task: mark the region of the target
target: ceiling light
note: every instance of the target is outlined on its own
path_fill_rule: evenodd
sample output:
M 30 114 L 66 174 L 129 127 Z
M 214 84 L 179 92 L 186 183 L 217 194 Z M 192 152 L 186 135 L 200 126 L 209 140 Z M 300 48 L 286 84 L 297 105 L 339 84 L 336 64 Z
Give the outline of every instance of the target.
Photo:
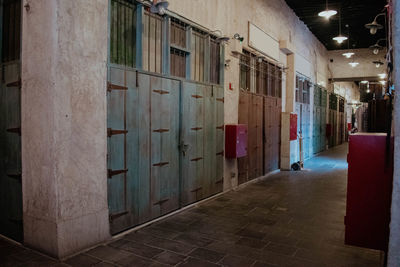
M 318 16 L 326 18 L 328 21 L 330 17 L 336 15 L 337 13 L 337 11 L 335 10 L 330 10 L 328 7 L 328 0 L 326 0 L 326 8 L 325 10 L 318 13 Z
M 355 61 L 351 62 L 348 64 L 352 66 L 350 67 L 354 67 L 353 68 L 359 65 L 359 63 L 357 62 L 353 62 Z
M 169 5 L 169 2 L 164 0 L 153 0 L 153 2 L 150 8 L 150 12 L 153 13 L 161 15 L 164 15 Z
M 384 85 L 386 84 L 386 81 L 380 81 L 381 84 Z
M 385 13 L 381 13 L 377 15 L 374 19 L 372 23 L 365 24 L 365 27 L 370 30 L 370 34 L 372 35 L 376 34 L 377 30 L 381 29 L 384 27 L 381 24 L 377 23 L 377 18 L 380 16 L 385 15 Z
M 352 52 L 349 52 L 341 54 L 347 58 L 351 58 L 355 53 Z
M 368 83 L 368 81 L 367 80 L 363 80 L 363 81 L 360 82 L 364 84 Z
M 385 79 L 387 75 L 385 74 L 387 73 L 380 73 L 382 74 L 378 74 L 379 78 L 381 79 Z
M 378 68 L 382 65 L 384 65 L 384 63 L 383 62 L 379 60 L 380 61 L 373 61 L 373 65 L 374 63 L 377 69 Z
M 367 88 L 366 93 L 370 93 L 370 89 L 368 89 Z
M 348 37 L 342 36 L 341 31 L 341 17 L 339 13 L 339 34 L 338 36 L 333 38 L 333 40 L 338 41 L 336 42 L 340 44 L 342 43 L 349 38 L 346 38 Z

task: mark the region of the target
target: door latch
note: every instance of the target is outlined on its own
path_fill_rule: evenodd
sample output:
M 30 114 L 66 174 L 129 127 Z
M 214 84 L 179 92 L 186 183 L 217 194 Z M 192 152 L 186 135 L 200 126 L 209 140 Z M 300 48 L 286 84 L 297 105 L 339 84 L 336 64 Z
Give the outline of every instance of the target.
M 179 147 L 183 154 L 183 156 L 186 156 L 186 153 L 189 147 L 189 145 L 184 143 L 183 141 L 182 141 L 179 146 Z

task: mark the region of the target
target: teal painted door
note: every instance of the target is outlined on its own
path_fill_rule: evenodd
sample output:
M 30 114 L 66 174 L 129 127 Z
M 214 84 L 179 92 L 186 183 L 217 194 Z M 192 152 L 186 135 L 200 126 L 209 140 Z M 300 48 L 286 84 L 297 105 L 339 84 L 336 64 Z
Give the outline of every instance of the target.
M 182 106 L 181 110 L 182 114 L 181 127 L 181 164 L 182 168 L 181 173 L 181 205 L 184 206 L 215 194 L 222 191 L 223 183 L 223 159 L 224 115 L 223 111 L 224 103 L 224 97 L 223 88 L 219 86 L 215 86 L 199 84 L 188 82 L 183 82 L 182 91 Z
M 21 101 L 20 78 L 20 66 L 19 62 L 11 62 L 13 63 L 2 64 L 0 95 L 0 189 L 0 234 L 4 235 L 18 241 L 23 241 L 22 208 L 22 178 L 21 174 L 22 170 L 21 165 Z
M 107 94 L 108 106 L 108 197 L 111 227 L 111 233 L 115 234 L 123 230 L 155 218 L 179 208 L 179 111 L 180 85 L 179 81 L 124 70 L 112 67 L 109 72 L 109 90 Z

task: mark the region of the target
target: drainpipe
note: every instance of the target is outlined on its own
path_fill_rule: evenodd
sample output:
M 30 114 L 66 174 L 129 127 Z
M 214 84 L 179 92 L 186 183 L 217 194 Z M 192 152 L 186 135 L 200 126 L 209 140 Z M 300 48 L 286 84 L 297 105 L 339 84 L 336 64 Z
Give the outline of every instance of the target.
M 394 103 L 394 131 L 395 137 L 394 166 L 393 187 L 392 200 L 391 213 L 390 236 L 389 242 L 388 263 L 389 267 L 400 266 L 400 192 L 400 104 L 399 95 L 396 93 Z M 400 8 L 400 0 L 392 0 L 392 15 L 393 21 L 392 28 L 393 38 L 392 42 L 393 48 L 393 81 L 396 91 L 399 92 L 400 86 Z

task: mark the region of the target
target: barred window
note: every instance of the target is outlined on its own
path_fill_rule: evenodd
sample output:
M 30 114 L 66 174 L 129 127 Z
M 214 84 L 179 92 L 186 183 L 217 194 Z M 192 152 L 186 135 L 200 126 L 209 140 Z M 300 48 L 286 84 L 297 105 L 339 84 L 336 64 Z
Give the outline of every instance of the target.
M 3 0 L 3 16 L 2 21 L 3 25 L 2 40 L 2 62 L 7 62 L 17 60 L 19 60 L 20 56 L 21 27 L 21 0 Z
M 163 18 L 156 14 L 151 14 L 147 9 L 144 13 L 143 22 L 143 51 L 142 55 L 143 59 L 143 69 L 147 71 L 151 72 L 162 73 L 162 37 L 163 33 L 162 26 L 162 22 Z
M 212 38 L 210 41 L 210 82 L 215 84 L 219 84 L 220 82 L 220 44 L 214 40 Z
M 122 0 L 111 0 L 111 21 L 110 25 L 111 29 L 110 38 L 110 63 L 134 67 L 136 59 L 136 5 L 126 1 Z
M 178 49 L 172 48 L 171 47 L 170 57 L 171 67 L 170 72 L 172 76 L 181 77 L 181 78 L 185 78 L 186 74 L 186 52 L 183 51 Z

